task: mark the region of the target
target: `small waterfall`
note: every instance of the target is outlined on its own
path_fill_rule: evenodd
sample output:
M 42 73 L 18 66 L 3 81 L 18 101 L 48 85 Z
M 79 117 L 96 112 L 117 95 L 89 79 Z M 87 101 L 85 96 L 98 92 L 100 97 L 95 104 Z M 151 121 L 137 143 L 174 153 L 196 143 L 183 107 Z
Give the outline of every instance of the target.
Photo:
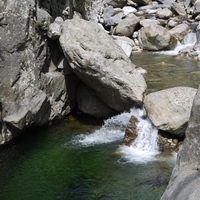
M 138 131 L 138 135 L 136 139 L 132 143 L 130 146 L 120 146 L 118 149 L 121 155 L 120 163 L 123 159 L 123 162 L 147 162 L 155 159 L 155 156 L 159 153 L 158 149 L 157 138 L 157 129 L 153 126 L 151 122 L 146 116 L 146 112 L 144 109 L 140 109 L 133 108 L 129 112 L 125 112 L 121 114 L 106 120 L 101 129 L 97 130 L 92 133 L 87 133 L 76 136 L 72 139 L 72 143 L 84 146 L 90 146 L 121 141 L 123 139 L 127 125 L 131 117 L 131 116 L 135 116 L 139 122 L 137 123 Z
M 157 135 L 158 131 L 147 118 L 146 120 L 141 119 L 138 124 L 138 135 L 136 139 L 135 139 L 131 145 L 133 147 L 137 149 L 145 151 L 149 151 L 153 152 L 158 150 Z
M 184 37 L 184 38 L 182 42 L 183 43 L 179 42 L 178 41 L 177 45 L 174 50 L 163 51 L 157 52 L 160 54 L 171 55 L 175 56 L 180 54 L 182 50 L 183 51 L 190 51 L 188 50 L 192 49 L 196 42 L 196 33 L 191 31 Z
M 122 155 L 122 160 L 121 158 L 120 162 L 140 163 L 144 163 L 158 159 L 155 157 L 160 153 L 159 151 L 158 142 L 157 144 L 158 131 L 156 127 L 154 127 L 150 120 L 147 118 L 144 119 L 140 117 L 136 116 L 138 120 L 139 121 L 137 125 L 138 131 L 138 135 L 136 139 L 132 142 L 130 146 L 120 146 L 119 151 Z
M 103 125 L 100 129 L 95 131 L 92 133 L 87 133 L 78 135 L 73 138 L 73 143 L 75 143 L 84 146 L 91 146 L 99 144 L 108 143 L 109 143 L 122 140 L 124 136 L 125 130 L 129 121 L 129 120 L 132 115 L 136 115 L 137 112 L 139 116 L 141 113 L 140 109 L 132 109 L 128 112 L 124 112 L 118 115 L 112 117 L 104 121 Z

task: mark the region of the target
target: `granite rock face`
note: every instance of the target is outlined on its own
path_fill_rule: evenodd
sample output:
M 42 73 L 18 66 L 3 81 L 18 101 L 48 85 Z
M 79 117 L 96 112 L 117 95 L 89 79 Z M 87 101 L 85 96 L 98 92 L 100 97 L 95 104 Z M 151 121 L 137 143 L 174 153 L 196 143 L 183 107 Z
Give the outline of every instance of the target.
M 38 2 L 38 6 L 35 0 L 24 1 L 20 0 L 8 1 L 4 0 L 0 2 L 2 5 L 0 9 L 0 30 L 1 34 L 0 39 L 0 44 L 1 48 L 0 53 L 0 96 L 2 97 L 1 110 L 1 132 L 0 143 L 3 144 L 9 142 L 14 137 L 21 133 L 25 128 L 32 126 L 41 126 L 56 118 L 62 117 L 71 111 L 72 105 L 70 104 L 69 108 L 62 112 L 55 111 L 55 106 L 62 110 L 69 106 L 68 96 L 65 90 L 65 77 L 61 74 L 56 74 L 48 73 L 49 69 L 50 53 L 46 32 L 51 22 L 51 17 L 48 12 L 38 7 L 42 2 Z M 55 91 L 46 90 L 49 84 Z M 66 94 L 62 94 L 64 90 Z M 61 87 L 59 84 L 62 82 Z M 44 80 L 45 76 L 46 83 Z
M 0 57 L 1 57 L 0 62 L 0 88 L 2 99 L 2 105 L 4 112 L 2 120 L 3 126 L 2 133 L 3 137 L 0 143 L 4 143 L 12 137 L 13 130 L 17 130 L 16 132 L 23 129 L 23 126 L 29 126 L 33 124 L 42 125 L 47 123 L 48 119 L 50 104 L 44 92 L 40 88 L 40 84 L 38 80 L 40 79 L 40 72 L 45 65 L 48 51 L 47 40 L 37 32 L 37 21 L 35 21 L 37 12 L 34 1 L 22 1 L 4 1 L 4 10 L 1 11 L 2 17 L 0 29 L 1 34 L 0 43 L 1 48 Z M 42 119 L 42 122 L 38 119 Z
M 166 190 L 161 199 L 162 200 L 199 200 L 199 188 L 200 176 L 199 172 L 200 166 L 200 150 L 199 152 L 200 146 L 200 104 L 200 88 L 199 88 L 193 102 L 191 113 L 186 132 L 186 138 L 180 151 L 178 154 L 178 158 L 174 169 L 171 176 L 170 181 Z

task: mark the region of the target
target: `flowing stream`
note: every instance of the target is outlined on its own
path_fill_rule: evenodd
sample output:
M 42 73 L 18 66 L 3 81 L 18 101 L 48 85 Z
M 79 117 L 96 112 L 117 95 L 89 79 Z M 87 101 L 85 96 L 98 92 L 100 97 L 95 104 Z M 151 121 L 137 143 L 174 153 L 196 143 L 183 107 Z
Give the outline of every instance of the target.
M 56 124 L 38 129 L 27 130 L 26 134 L 13 142 L 11 145 L 1 148 L 0 157 L 0 199 L 5 200 L 115 200 L 159 200 L 163 193 L 168 183 L 173 166 L 176 158 L 176 154 L 159 153 L 157 143 L 157 130 L 146 117 L 146 112 L 142 109 L 132 109 L 128 112 L 125 112 L 104 121 L 104 122 L 87 117 L 76 115 L 75 117 L 70 116 L 63 121 Z M 158 54 L 149 52 L 137 53 L 132 56 L 133 62 L 139 67 L 145 68 L 148 71 L 145 77 L 150 92 L 176 86 L 188 86 L 197 88 L 199 84 L 200 70 L 200 63 L 188 57 L 183 57 L 177 56 L 179 51 L 185 44 L 180 44 L 174 52 L 162 52 Z M 139 134 L 135 141 L 129 146 L 122 146 L 121 144 L 128 121 L 133 114 L 138 120 L 137 126 Z
M 0 160 L 0 199 L 7 200 L 37 200 L 127 200 L 155 200 L 160 198 L 167 185 L 172 168 L 174 164 L 174 158 L 167 154 L 158 157 L 150 162 L 133 160 L 127 157 L 129 151 L 133 152 L 131 148 L 122 150 L 121 155 L 115 152 L 121 145 L 121 140 L 123 136 L 122 131 L 127 123 L 131 113 L 127 112 L 115 117 L 105 122 L 103 128 L 100 127 L 102 122 L 96 121 L 90 118 L 84 119 L 80 119 L 70 118 L 61 123 L 38 130 L 30 130 L 21 138 L 10 146 L 1 149 Z M 107 136 L 114 131 L 118 135 L 116 140 L 114 136 L 109 137 Z M 101 137 L 97 134 L 106 129 L 106 134 Z M 128 120 L 122 119 L 123 115 Z M 120 131 L 115 130 L 120 128 Z
M 121 157 L 124 162 L 137 163 L 144 163 L 150 161 L 155 160 L 157 155 L 159 154 L 158 147 L 157 139 L 158 131 L 153 125 L 147 117 L 144 108 L 140 109 L 141 108 L 132 108 L 129 112 L 125 112 L 119 115 L 113 117 L 107 120 L 105 120 L 103 125 L 100 129 L 93 132 L 89 134 L 81 134 L 76 136 L 72 139 L 72 143 L 77 144 L 84 146 L 90 146 L 107 143 L 111 143 L 117 141 L 122 141 L 128 122 L 131 116 L 135 116 L 138 121 L 137 125 L 138 129 L 138 135 L 136 139 L 132 143 L 130 146 L 123 146 L 125 145 L 119 147 L 118 152 L 121 153 Z
M 185 52 L 189 52 L 192 49 L 196 42 L 196 33 L 192 31 L 190 31 L 184 38 L 182 42 L 178 42 L 177 45 L 174 50 L 163 51 L 157 52 L 160 54 L 164 54 L 168 55 L 175 56 L 179 55 L 181 52 L 181 51 Z

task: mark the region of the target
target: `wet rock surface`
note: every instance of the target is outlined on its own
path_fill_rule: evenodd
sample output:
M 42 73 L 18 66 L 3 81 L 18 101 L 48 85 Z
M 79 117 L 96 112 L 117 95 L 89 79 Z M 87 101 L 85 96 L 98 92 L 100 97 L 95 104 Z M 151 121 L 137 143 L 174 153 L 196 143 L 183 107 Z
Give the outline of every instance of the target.
M 134 140 L 137 136 L 138 134 L 137 129 L 137 125 L 138 119 L 134 116 L 132 116 L 129 121 L 126 129 L 125 132 L 124 139 L 123 137 L 122 145 L 130 145 Z

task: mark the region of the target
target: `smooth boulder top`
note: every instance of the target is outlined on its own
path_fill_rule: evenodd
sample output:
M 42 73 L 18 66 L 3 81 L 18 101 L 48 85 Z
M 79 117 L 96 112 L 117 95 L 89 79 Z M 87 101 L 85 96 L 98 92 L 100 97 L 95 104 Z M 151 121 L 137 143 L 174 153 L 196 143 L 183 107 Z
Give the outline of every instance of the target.
M 171 88 L 152 93 L 148 94 L 144 99 L 144 104 L 147 111 L 149 117 L 152 121 L 155 126 L 161 130 L 166 131 L 170 133 L 175 134 L 182 136 L 184 134 L 188 120 L 189 120 L 191 110 L 194 97 L 196 93 L 197 89 L 196 89 L 189 87 L 173 87 L 175 88 Z

